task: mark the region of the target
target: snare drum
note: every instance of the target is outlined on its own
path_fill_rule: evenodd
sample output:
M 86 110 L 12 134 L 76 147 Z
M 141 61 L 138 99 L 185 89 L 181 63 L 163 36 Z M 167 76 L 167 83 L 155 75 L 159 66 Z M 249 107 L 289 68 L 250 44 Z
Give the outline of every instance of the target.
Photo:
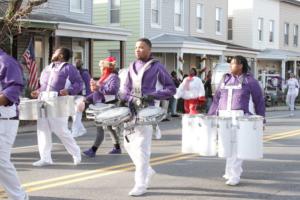
M 259 159 L 263 157 L 263 117 L 256 115 L 251 116 L 238 117 L 237 120 L 238 124 L 237 135 L 237 158 L 242 159 Z
M 95 119 L 96 125 L 103 126 L 117 126 L 129 120 L 130 120 L 131 116 L 130 111 L 128 107 L 118 107 L 116 108 L 112 108 L 101 113 L 95 116 Z
M 162 121 L 165 115 L 165 111 L 162 108 L 154 106 L 151 106 L 144 108 L 138 111 L 137 116 L 137 124 L 140 125 L 152 125 L 156 124 L 161 121 Z
M 71 116 L 75 114 L 75 103 L 74 96 L 61 96 L 54 98 L 50 98 L 45 101 L 46 102 L 45 104 L 46 108 L 45 111 L 45 115 L 47 118 L 51 118 L 66 117 Z
M 43 101 L 37 100 L 39 99 L 35 99 L 29 100 L 31 99 L 23 100 L 23 98 L 20 102 L 19 107 L 19 119 L 22 120 L 36 120 L 41 117 L 41 108 L 43 104 Z
M 217 125 L 218 139 L 218 157 L 224 158 L 231 157 L 232 155 L 232 142 L 233 138 L 232 123 L 232 118 L 230 117 L 218 117 L 218 123 L 217 121 L 218 127 Z
M 90 104 L 88 109 L 84 112 L 86 112 L 86 115 L 87 119 L 95 119 L 95 115 L 96 116 L 101 113 L 105 111 L 114 107 L 116 105 L 112 104 L 98 103 L 94 104 Z

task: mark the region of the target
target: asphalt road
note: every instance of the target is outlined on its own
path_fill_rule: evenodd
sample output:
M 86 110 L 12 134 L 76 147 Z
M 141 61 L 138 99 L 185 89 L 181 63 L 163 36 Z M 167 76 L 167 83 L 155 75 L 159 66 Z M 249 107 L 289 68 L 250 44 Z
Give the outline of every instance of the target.
M 300 200 L 300 194 L 300 111 L 296 111 L 295 117 L 289 117 L 287 111 L 267 112 L 267 125 L 264 138 L 264 159 L 244 162 L 244 170 L 240 185 L 234 187 L 225 185 L 225 181 L 222 177 L 224 170 L 225 160 L 217 157 L 203 157 L 193 154 L 181 154 L 181 118 L 174 118 L 169 122 L 164 122 L 160 124 L 163 136 L 161 140 L 153 140 L 152 147 L 152 165 L 157 173 L 152 179 L 151 186 L 146 194 L 141 197 L 131 197 L 127 195 L 134 183 L 133 176 L 133 166 L 124 149 L 123 154 L 119 155 L 108 155 L 107 153 L 112 147 L 110 139 L 107 135 L 105 142 L 98 151 L 96 158 L 92 159 L 83 157 L 83 162 L 78 166 L 74 166 L 71 157 L 57 139 L 53 136 L 53 150 L 52 155 L 55 165 L 39 168 L 31 166 L 33 162 L 39 159 L 36 143 L 36 133 L 29 131 L 18 135 L 12 155 L 12 159 L 18 171 L 23 186 L 29 193 L 32 200 L 123 200 L 135 198 L 149 200 L 153 199 L 180 200 L 227 200 L 236 199 L 259 200 L 263 199 L 276 200 Z M 96 130 L 92 123 L 87 122 L 88 133 L 77 140 L 82 150 L 87 149 L 92 143 L 95 136 Z M 3 191 L 0 195 L 0 199 L 6 199 Z

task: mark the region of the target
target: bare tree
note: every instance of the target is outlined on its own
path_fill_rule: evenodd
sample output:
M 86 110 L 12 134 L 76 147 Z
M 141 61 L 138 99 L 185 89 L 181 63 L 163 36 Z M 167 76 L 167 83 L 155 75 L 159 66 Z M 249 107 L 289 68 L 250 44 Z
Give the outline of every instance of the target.
M 10 46 L 12 42 L 12 38 L 16 35 L 21 33 L 21 24 L 20 19 L 23 19 L 27 17 L 31 13 L 33 8 L 47 2 L 47 0 L 28 0 L 26 4 L 22 7 L 23 1 L 24 0 L 0 0 L 1 9 L 7 9 L 5 10 L 0 10 L 3 14 L 4 13 L 2 21 L 0 21 L 0 47 L 3 48 L 9 44 L 9 47 Z

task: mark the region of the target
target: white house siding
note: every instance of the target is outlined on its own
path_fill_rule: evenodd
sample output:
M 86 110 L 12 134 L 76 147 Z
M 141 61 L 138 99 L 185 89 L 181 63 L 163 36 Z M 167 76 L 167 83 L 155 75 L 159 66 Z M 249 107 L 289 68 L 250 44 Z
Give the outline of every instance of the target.
M 163 33 L 177 34 L 184 35 L 188 35 L 189 33 L 189 23 L 190 25 L 189 16 L 189 4 L 190 0 L 184 0 L 183 12 L 184 16 L 184 24 L 183 31 L 181 31 L 175 30 L 174 23 L 174 0 L 161 0 L 161 24 L 160 28 L 152 28 L 151 25 L 151 1 L 149 0 L 144 0 L 144 6 L 145 10 L 144 17 L 144 32 L 145 36 L 150 38 L 160 34 Z
M 279 37 L 280 49 L 282 49 L 300 52 L 300 6 L 298 6 L 286 3 L 281 2 L 280 5 L 280 20 L 279 25 L 280 29 Z M 295 47 L 293 44 L 293 32 L 294 24 L 297 24 L 299 28 L 298 33 L 298 47 Z M 289 23 L 289 45 L 284 45 L 284 23 Z
M 56 14 L 63 15 L 72 19 L 80 21 L 87 23 L 92 23 L 92 17 L 93 1 L 91 0 L 85 0 L 84 3 L 84 11 L 83 13 L 79 13 L 71 12 L 70 9 L 70 0 L 48 0 L 47 4 L 41 6 L 34 9 L 33 13 L 39 12 L 42 13 Z
M 252 29 L 253 33 L 252 42 L 252 48 L 258 49 L 262 49 L 271 48 L 275 49 L 279 48 L 279 27 L 280 29 L 279 20 L 279 1 L 277 0 L 254 0 L 254 7 L 252 17 L 253 22 L 252 23 Z M 262 41 L 259 41 L 258 36 L 258 18 L 263 18 L 263 37 Z M 270 20 L 274 20 L 274 42 L 269 42 L 269 24 Z
M 190 5 L 190 32 L 192 36 L 196 36 L 200 37 L 211 38 L 222 41 L 226 41 L 227 39 L 227 30 L 228 8 L 228 1 L 226 0 L 191 0 Z M 199 3 L 203 4 L 203 31 L 198 31 L 196 27 L 196 13 L 197 3 Z M 216 34 L 216 24 L 215 20 L 216 10 L 217 7 L 222 9 L 222 27 L 221 29 L 222 35 Z
M 132 32 L 128 38 L 125 45 L 125 67 L 129 66 L 129 65 L 135 58 L 134 52 L 136 40 L 141 37 L 140 28 L 140 0 L 121 0 L 120 17 L 120 26 L 116 26 L 118 27 L 124 28 Z M 98 65 L 99 60 L 104 58 L 109 55 L 111 50 L 119 50 L 119 42 L 99 41 L 94 43 L 93 49 L 94 47 L 93 71 L 93 76 L 99 76 L 100 72 Z M 98 0 L 94 2 L 93 19 L 93 23 L 100 26 L 115 26 L 115 25 L 109 25 L 108 0 Z
M 252 47 L 253 43 L 252 44 L 253 38 L 253 30 L 249 27 L 253 27 L 252 23 L 253 23 L 252 17 L 253 13 L 253 0 L 242 1 L 238 0 L 230 0 L 228 1 L 229 9 L 229 17 L 233 17 L 233 38 L 232 42 L 236 44 L 242 45 L 248 47 Z

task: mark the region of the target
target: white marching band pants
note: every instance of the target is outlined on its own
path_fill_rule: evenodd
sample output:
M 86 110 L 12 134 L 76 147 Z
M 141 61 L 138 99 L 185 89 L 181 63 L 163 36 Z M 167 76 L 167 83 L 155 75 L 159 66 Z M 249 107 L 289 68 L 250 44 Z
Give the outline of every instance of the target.
M 152 170 L 150 164 L 151 149 L 152 133 L 153 129 L 152 126 L 147 125 L 149 126 L 139 126 L 135 127 L 133 132 L 132 133 L 128 135 L 129 131 L 124 131 L 124 146 L 135 166 L 135 187 L 146 189 L 146 179 L 148 175 L 148 173 Z M 125 139 L 126 134 L 129 141 L 129 143 L 126 138 Z
M 290 111 L 294 111 L 295 107 L 295 101 L 298 95 L 296 92 L 290 93 L 288 91 L 286 98 L 286 103 L 289 107 Z
M 75 134 L 75 136 L 79 134 L 79 133 L 83 131 L 84 132 L 86 132 L 86 130 L 82 122 L 82 114 L 84 113 L 77 111 L 76 112 L 72 117 L 72 126 L 71 130 L 73 135 L 74 133 L 73 137 Z
M 1 120 L 0 118 L 0 183 L 1 185 L 5 190 L 11 200 L 24 200 L 26 196 L 26 194 L 22 188 L 21 189 L 21 184 L 14 166 L 11 162 L 10 160 L 12 147 L 14 143 L 16 136 L 18 128 L 19 122 L 18 120 Z
M 48 162 L 52 162 L 51 154 L 52 144 L 52 132 L 54 132 L 61 141 L 65 147 L 69 154 L 70 154 L 74 157 L 80 157 L 81 155 L 80 149 L 76 142 L 72 136 L 69 129 L 68 128 L 68 117 L 61 117 L 59 118 L 41 118 L 37 120 L 37 128 L 38 146 L 39 152 L 41 159 L 42 160 Z
M 240 181 L 240 177 L 243 171 L 242 166 L 243 160 L 237 158 L 237 142 L 236 140 L 237 128 L 235 127 L 232 127 L 232 156 L 227 158 L 226 161 L 225 172 L 225 176 L 228 177 L 229 180 Z M 244 116 L 243 111 L 233 111 L 235 110 L 229 111 L 221 111 L 220 109 L 219 114 L 219 116 L 226 117 L 232 117 L 232 124 L 235 126 L 237 125 L 236 117 L 240 116 Z

